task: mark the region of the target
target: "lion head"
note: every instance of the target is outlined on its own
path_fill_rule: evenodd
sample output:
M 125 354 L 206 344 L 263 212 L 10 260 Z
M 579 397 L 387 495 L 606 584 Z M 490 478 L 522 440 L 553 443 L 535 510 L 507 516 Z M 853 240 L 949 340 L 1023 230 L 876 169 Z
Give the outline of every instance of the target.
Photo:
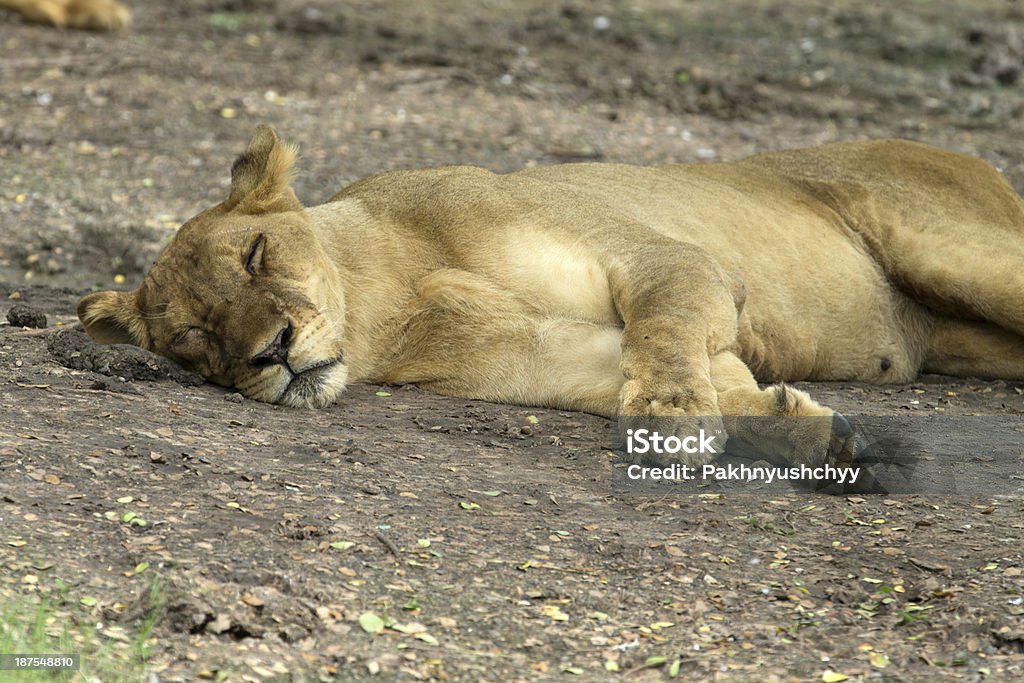
M 101 343 L 131 343 L 159 353 L 221 385 L 234 387 L 252 399 L 295 406 L 321 407 L 332 402 L 345 387 L 347 372 L 342 346 L 344 303 L 339 276 L 290 185 L 295 154 L 269 127 L 261 126 L 232 168 L 229 198 L 186 222 L 153 265 L 138 289 L 130 292 L 102 291 L 87 295 L 78 304 L 78 314 L 88 334 Z

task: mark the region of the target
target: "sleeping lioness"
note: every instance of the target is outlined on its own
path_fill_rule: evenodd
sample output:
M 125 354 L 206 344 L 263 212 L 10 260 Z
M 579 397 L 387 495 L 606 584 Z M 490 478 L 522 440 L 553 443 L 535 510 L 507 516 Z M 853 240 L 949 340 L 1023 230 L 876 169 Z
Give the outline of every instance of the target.
M 690 416 L 701 426 L 727 428 L 730 415 L 823 416 L 823 421 L 782 421 L 774 438 L 794 462 L 851 456 L 856 442 L 845 420 L 800 391 L 778 383 L 787 380 L 909 381 L 921 372 L 1024 379 L 1024 204 L 998 172 L 980 160 L 902 140 L 858 142 L 758 155 L 739 162 L 645 168 L 611 164 L 554 165 L 501 176 L 476 167 L 451 167 L 385 173 L 354 183 L 322 205 L 304 208 L 289 185 L 295 152 L 262 126 L 233 166 L 229 197 L 184 224 L 135 292 L 96 292 L 82 298 L 77 311 L 88 333 L 101 343 L 136 343 L 257 400 L 318 408 L 332 403 L 349 382 L 412 383 L 451 396 L 615 415 Z

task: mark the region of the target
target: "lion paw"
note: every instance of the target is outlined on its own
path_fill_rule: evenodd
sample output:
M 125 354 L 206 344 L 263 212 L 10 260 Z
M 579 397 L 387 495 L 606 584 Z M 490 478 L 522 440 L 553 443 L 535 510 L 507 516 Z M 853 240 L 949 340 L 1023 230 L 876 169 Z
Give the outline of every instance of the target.
M 671 381 L 629 380 L 623 386 L 620 393 L 621 414 L 633 416 L 653 416 L 658 417 L 716 415 L 720 413 L 717 402 L 717 394 L 710 381 L 692 377 L 682 380 Z
M 814 467 L 824 464 L 849 464 L 855 460 L 857 444 L 855 431 L 844 416 L 815 402 L 804 392 L 781 384 L 769 390 L 774 391 L 778 415 L 759 417 L 733 417 L 728 419 L 728 426 L 734 439 L 731 445 L 732 452 L 747 457 L 761 457 L 785 465 L 806 465 Z
M 681 385 L 658 385 L 632 380 L 624 385 L 621 395 L 622 414 L 620 418 L 623 435 L 627 438 L 627 448 L 637 463 L 658 466 L 678 465 L 699 466 L 709 463 L 724 452 L 727 434 L 716 403 L 714 388 L 700 386 L 685 388 Z

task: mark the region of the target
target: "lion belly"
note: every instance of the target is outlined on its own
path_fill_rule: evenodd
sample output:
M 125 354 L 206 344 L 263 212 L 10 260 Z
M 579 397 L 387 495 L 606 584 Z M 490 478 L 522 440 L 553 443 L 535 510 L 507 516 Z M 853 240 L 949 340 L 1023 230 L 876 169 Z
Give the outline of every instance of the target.
M 890 288 L 866 264 L 859 273 L 848 262 L 845 275 L 855 276 L 839 284 L 830 273 L 801 273 L 801 282 L 791 286 L 776 286 L 768 292 L 758 281 L 762 273 L 750 276 L 748 298 L 739 335 L 740 354 L 761 382 L 805 380 L 858 380 L 872 382 L 909 382 L 919 371 L 923 360 L 929 320 L 927 312 L 902 294 Z

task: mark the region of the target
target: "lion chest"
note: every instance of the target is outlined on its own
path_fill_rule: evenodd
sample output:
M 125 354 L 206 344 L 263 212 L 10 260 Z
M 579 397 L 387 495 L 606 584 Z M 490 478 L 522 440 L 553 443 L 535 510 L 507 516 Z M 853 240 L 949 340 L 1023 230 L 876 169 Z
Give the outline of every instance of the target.
M 605 268 L 586 245 L 534 230 L 517 231 L 504 243 L 503 248 L 479 259 L 478 266 L 484 275 L 491 278 L 530 310 L 547 317 L 565 318 L 609 324 L 621 324 L 612 296 Z

